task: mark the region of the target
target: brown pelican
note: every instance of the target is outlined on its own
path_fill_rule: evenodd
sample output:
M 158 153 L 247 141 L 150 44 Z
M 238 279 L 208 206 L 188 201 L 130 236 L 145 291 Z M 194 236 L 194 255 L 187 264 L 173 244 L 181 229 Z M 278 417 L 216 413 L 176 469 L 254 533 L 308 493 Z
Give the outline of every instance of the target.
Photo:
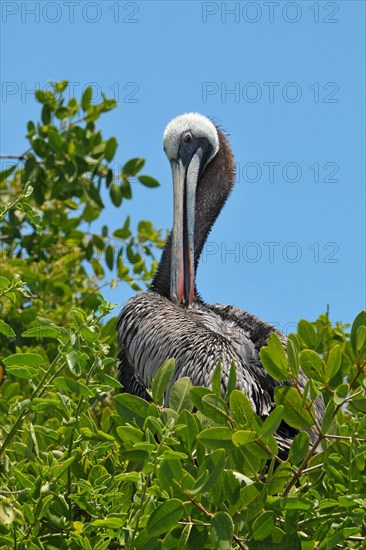
M 146 390 L 158 369 L 168 358 L 174 357 L 176 366 L 173 380 L 188 375 L 193 384 L 209 387 L 216 365 L 220 360 L 222 367 L 221 391 L 225 392 L 231 364 L 234 359 L 237 370 L 237 388 L 246 393 L 258 415 L 265 418 L 274 407 L 273 395 L 275 386 L 281 383 L 269 376 L 261 364 L 259 353 L 261 347 L 267 343 L 270 333 L 275 332 L 285 345 L 286 337 L 273 326 L 234 306 L 206 305 L 196 290 L 195 275 L 201 253 L 208 234 L 234 185 L 234 159 L 226 135 L 213 122 L 201 114 L 187 113 L 173 119 L 166 128 L 164 134 L 164 150 L 171 164 L 174 190 L 174 215 L 173 228 L 165 246 L 157 271 L 150 289 L 131 298 L 122 310 L 118 322 L 119 342 L 120 346 L 119 363 L 120 379 L 126 391 L 150 399 Z M 281 430 L 283 439 L 290 441 L 297 431 L 285 425 Z

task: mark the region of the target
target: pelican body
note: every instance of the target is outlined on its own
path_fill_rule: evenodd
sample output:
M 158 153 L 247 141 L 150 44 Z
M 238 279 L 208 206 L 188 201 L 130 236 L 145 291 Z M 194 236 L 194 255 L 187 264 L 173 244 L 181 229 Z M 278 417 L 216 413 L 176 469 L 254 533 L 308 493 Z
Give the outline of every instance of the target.
M 271 332 L 275 332 L 286 345 L 286 338 L 279 330 L 253 315 L 233 306 L 205 304 L 196 290 L 195 276 L 201 252 L 209 232 L 233 187 L 235 162 L 228 141 L 223 131 L 207 118 L 197 113 L 188 113 L 177 117 L 169 123 L 164 133 L 164 150 L 171 164 L 174 190 L 174 215 L 173 228 L 163 251 L 162 257 L 150 289 L 135 296 L 128 301 L 119 316 L 118 331 L 120 348 L 119 361 L 119 375 L 125 391 L 149 399 L 147 390 L 159 367 L 169 358 L 173 357 L 176 364 L 173 382 L 183 376 L 188 376 L 194 385 L 210 386 L 213 373 L 220 360 L 222 371 L 221 385 L 223 394 L 227 386 L 231 364 L 235 361 L 237 377 L 237 387 L 246 394 L 258 415 L 265 418 L 274 407 L 274 387 L 283 383 L 273 379 L 262 366 L 259 353 L 262 346 L 266 345 Z M 286 425 L 281 429 L 283 437 L 290 441 L 297 431 Z

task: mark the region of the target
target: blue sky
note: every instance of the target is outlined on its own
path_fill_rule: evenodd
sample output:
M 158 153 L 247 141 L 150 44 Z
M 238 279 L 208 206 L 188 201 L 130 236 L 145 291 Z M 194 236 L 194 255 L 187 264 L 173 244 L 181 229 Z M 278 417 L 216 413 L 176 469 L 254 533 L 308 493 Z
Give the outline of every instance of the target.
M 134 220 L 151 219 L 156 227 L 169 228 L 172 222 L 172 193 L 170 167 L 162 149 L 162 133 L 167 122 L 181 112 L 197 111 L 214 118 L 228 131 L 238 167 L 236 187 L 208 240 L 210 245 L 198 271 L 198 287 L 205 301 L 234 304 L 276 324 L 287 333 L 300 318 L 314 319 L 330 305 L 331 320 L 349 322 L 365 305 L 365 114 L 364 51 L 365 3 L 361 1 L 315 2 L 189 2 L 59 1 L 2 1 L 1 63 L 2 99 L 1 153 L 21 153 L 26 147 L 25 122 L 38 117 L 39 108 L 29 90 L 46 87 L 48 81 L 70 80 L 77 96 L 92 82 L 96 94 L 102 90 L 119 101 L 120 107 L 100 120 L 105 137 L 116 136 L 119 144 L 116 160 L 121 163 L 138 155 L 147 158 L 145 172 L 162 182 L 158 190 L 136 187 L 134 200 L 118 209 L 111 206 L 100 221 L 119 228 L 129 212 Z M 123 285 L 115 291 L 105 289 L 106 298 L 121 305 L 133 292 Z

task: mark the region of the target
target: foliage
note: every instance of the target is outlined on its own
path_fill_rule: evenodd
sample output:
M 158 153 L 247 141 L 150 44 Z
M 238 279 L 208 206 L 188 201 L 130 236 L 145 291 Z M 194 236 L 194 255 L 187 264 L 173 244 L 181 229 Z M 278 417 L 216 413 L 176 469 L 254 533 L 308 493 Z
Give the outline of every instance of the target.
M 2 303 L 2 317 L 11 320 L 17 338 L 9 343 L 9 352 L 29 342 L 21 337 L 22 332 L 37 321 L 37 317 L 46 317 L 51 321 L 62 325 L 72 317 L 68 313 L 74 306 L 91 313 L 102 303 L 99 290 L 108 283 L 114 288 L 119 282 L 127 282 L 135 291 L 150 281 L 155 268 L 154 249 L 163 247 L 163 240 L 150 221 L 140 221 L 135 235 L 127 214 L 121 227 L 111 230 L 105 224 L 100 231 L 94 230 L 91 222 L 96 222 L 108 199 L 118 208 L 131 198 L 136 177 L 144 184 L 145 178 L 158 184 L 152 177 L 139 175 L 144 165 L 144 160 L 138 157 L 123 164 L 121 170 L 113 170 L 111 163 L 116 153 L 117 143 L 115 138 L 104 139 L 95 123 L 103 114 L 116 106 L 115 101 L 105 98 L 99 103 L 92 102 L 91 88 L 85 89 L 80 103 L 73 97 L 66 103 L 67 81 L 52 84 L 53 92 L 36 91 L 37 100 L 42 104 L 41 121 L 37 124 L 29 121 L 27 137 L 30 147 L 24 154 L 19 156 L 18 163 L 0 172 L 0 193 L 3 203 L 0 207 L 1 235 L 0 267 L 2 276 L 2 287 L 17 285 L 18 290 L 15 294 L 8 289 L 8 299 Z M 106 270 L 115 276 L 109 282 L 105 280 Z
M 306 549 L 359 548 L 365 545 L 366 527 L 366 419 L 366 312 L 359 313 L 349 333 L 347 326 L 331 324 L 326 314 L 313 323 L 300 321 L 297 334 L 290 335 L 286 351 L 274 335 L 260 354 L 266 370 L 278 379 L 294 381 L 291 389 L 276 389 L 276 407 L 265 421 L 255 414 L 247 397 L 235 388 L 235 368 L 233 364 L 225 397 L 220 393 L 221 365 L 216 368 L 211 389 L 192 386 L 187 377 L 176 381 L 167 396 L 175 361 L 169 360 L 159 370 L 152 384 L 152 403 L 122 392 L 115 376 L 115 319 L 102 323 L 112 307 L 98 290 L 104 267 L 95 268 L 93 254 L 102 249 L 107 266 L 114 268 L 107 252 L 111 237 L 107 228 L 101 235 L 83 230 L 83 224 L 97 218 L 106 200 L 101 187 L 102 181 L 115 202 L 112 182 L 124 190 L 141 168 L 143 161 L 127 161 L 117 184 L 107 167 L 115 151 L 115 140 L 103 140 L 94 123 L 98 115 L 114 105 L 107 100 L 92 106 L 90 93 L 85 92 L 80 105 L 71 100 L 66 107 L 62 94 L 65 84 L 55 84 L 54 96 L 37 94 L 43 104 L 41 125 L 28 124 L 32 149 L 25 154 L 25 165 L 3 173 L 2 189 L 8 201 L 2 211 L 3 249 L 0 291 L 3 377 L 1 382 L 0 473 L 0 548 L 101 550 L 109 548 L 163 549 L 192 548 Z M 145 222 L 134 236 L 127 225 L 117 236 L 125 244 L 142 243 L 140 259 L 118 272 L 121 281 L 148 280 L 155 265 L 145 263 L 162 240 L 149 222 Z M 283 420 L 301 431 L 295 438 L 287 458 L 280 453 L 275 435 Z M 313 402 L 321 394 L 327 407 L 321 426 L 314 416 Z M 75 244 L 76 255 L 55 252 L 58 245 L 64 246 L 70 238 Z M 309 378 L 304 395 L 299 392 L 298 378 L 300 366 Z M 309 445 L 308 427 L 312 427 L 317 437 L 314 446 Z M 60 128 L 53 125 L 55 118 L 61 121 Z

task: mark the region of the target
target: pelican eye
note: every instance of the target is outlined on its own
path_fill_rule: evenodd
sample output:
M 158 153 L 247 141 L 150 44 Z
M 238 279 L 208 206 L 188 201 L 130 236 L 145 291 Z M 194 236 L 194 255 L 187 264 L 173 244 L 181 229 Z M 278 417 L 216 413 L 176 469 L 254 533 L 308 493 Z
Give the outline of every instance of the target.
M 189 133 L 187 133 L 183 138 L 183 142 L 186 144 L 188 144 L 192 142 L 192 135 Z

